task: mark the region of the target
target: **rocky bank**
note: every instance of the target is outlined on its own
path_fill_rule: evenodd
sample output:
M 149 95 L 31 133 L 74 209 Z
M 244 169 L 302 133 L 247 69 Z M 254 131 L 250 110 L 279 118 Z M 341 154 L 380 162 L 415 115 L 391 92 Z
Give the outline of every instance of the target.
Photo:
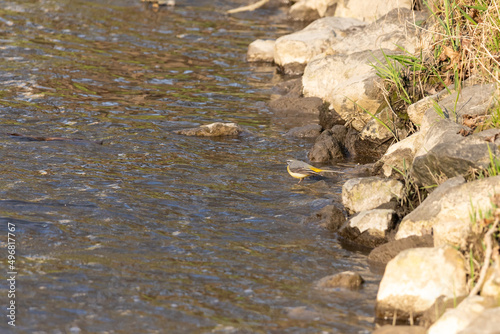
M 286 93 L 270 102 L 271 109 L 282 114 L 313 114 L 317 121 L 298 125 L 286 135 L 316 138 L 308 157 L 311 162 L 337 162 L 349 157 L 366 155 L 376 160 L 371 169 L 372 176 L 347 180 L 343 187 L 342 197 L 343 208 L 328 206 L 317 215 L 331 222 L 327 225 L 352 243 L 373 248 L 369 260 L 386 266 L 377 297 L 377 322 L 407 323 L 413 326 L 383 326 L 376 333 L 497 333 L 500 322 L 500 267 L 499 246 L 495 235 L 500 217 L 500 176 L 496 174 L 500 140 L 500 128 L 483 126 L 497 109 L 498 86 L 470 77 L 458 92 L 451 87 L 430 94 L 407 108 L 408 119 L 401 119 L 388 105 L 382 80 L 374 67 L 387 64 L 387 55 L 420 53 L 431 48 L 432 35 L 423 28 L 431 14 L 415 10 L 411 1 L 393 1 L 373 0 L 368 9 L 362 0 L 300 0 L 290 8 L 290 16 L 295 19 L 314 21 L 302 30 L 270 41 L 255 40 L 248 48 L 247 61 L 272 61 L 282 73 L 302 76 L 287 83 Z M 318 286 L 323 288 L 341 280 L 336 277 L 323 279 Z M 420 199 L 409 206 L 406 201 L 424 188 Z M 355 277 L 354 281 L 360 284 L 363 279 Z

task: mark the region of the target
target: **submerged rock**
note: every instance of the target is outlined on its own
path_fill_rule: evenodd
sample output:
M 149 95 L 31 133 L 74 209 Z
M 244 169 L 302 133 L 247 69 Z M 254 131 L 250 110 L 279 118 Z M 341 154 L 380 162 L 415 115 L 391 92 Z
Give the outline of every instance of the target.
M 460 252 L 450 247 L 440 248 L 414 248 L 403 251 L 388 263 L 378 291 L 377 299 L 376 314 L 378 318 L 392 318 L 396 313 L 398 318 L 406 319 L 411 316 L 418 317 L 434 303 L 436 299 L 442 295 L 452 298 L 467 294 L 465 261 Z
M 289 137 L 302 138 L 315 138 L 319 136 L 321 132 L 321 126 L 317 124 L 311 124 L 300 127 L 296 127 L 291 129 L 285 133 L 285 136 Z
M 237 136 L 241 134 L 243 130 L 240 126 L 235 123 L 225 123 L 218 122 L 205 125 L 199 127 L 195 128 L 184 129 L 175 131 L 175 133 L 188 136 L 210 137 L 227 136 Z
M 343 288 L 354 289 L 359 288 L 364 281 L 362 277 L 357 273 L 350 271 L 346 271 L 333 275 L 324 277 L 316 283 L 316 288 L 321 289 Z

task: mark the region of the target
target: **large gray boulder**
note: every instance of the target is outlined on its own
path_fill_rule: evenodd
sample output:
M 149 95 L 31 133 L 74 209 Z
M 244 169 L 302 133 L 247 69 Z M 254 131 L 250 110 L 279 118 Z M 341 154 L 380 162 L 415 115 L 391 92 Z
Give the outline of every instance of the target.
M 452 247 L 444 247 L 440 248 L 414 248 L 403 251 L 388 263 L 380 285 L 377 297 L 376 315 L 380 318 L 392 318 L 396 313 L 398 318 L 417 317 L 430 307 L 438 297 L 443 295 L 452 298 L 467 294 L 465 261 L 461 253 Z
M 497 156 L 500 152 L 495 144 L 486 142 L 484 136 L 476 134 L 464 137 L 458 133 L 463 127 L 450 120 L 445 119 L 436 123 L 428 130 L 421 147 L 415 155 L 412 165 L 411 173 L 418 183 L 425 186 L 433 186 L 437 185 L 444 179 L 466 174 L 472 170 L 487 169 L 490 165 L 492 156 Z
M 355 19 L 332 17 L 327 17 L 315 21 L 302 30 L 278 38 L 275 43 L 274 56 L 274 62 L 283 68 L 284 72 L 290 74 L 301 74 L 306 64 L 316 56 L 325 52 L 334 44 L 346 35 L 346 30 L 355 26 L 365 25 L 364 23 Z

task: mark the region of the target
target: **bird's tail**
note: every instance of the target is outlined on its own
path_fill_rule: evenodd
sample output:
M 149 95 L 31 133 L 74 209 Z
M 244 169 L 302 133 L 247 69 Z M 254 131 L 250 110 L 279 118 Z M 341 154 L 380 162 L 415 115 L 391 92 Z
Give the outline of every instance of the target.
M 314 168 L 313 170 L 316 172 L 323 172 L 340 173 L 344 173 L 339 171 L 338 171 L 327 168 Z

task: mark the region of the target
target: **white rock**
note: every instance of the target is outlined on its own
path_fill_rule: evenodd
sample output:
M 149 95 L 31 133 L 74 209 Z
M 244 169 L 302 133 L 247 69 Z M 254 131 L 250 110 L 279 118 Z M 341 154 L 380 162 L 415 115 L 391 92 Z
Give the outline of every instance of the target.
M 364 23 L 354 19 L 331 17 L 327 17 L 315 21 L 302 30 L 291 34 L 280 37 L 276 40 L 274 54 L 274 62 L 278 65 L 284 67 L 285 71 L 291 73 L 300 72 L 307 63 L 314 57 L 324 52 L 346 34 L 342 31 L 355 26 L 360 25 L 364 25 Z M 299 69 L 291 69 L 292 66 L 303 66 Z
M 430 307 L 438 297 L 443 295 L 452 298 L 467 294 L 465 261 L 460 252 L 451 247 L 443 247 L 441 248 L 414 248 L 403 251 L 388 263 L 378 291 L 376 312 L 378 317 L 391 318 L 396 310 L 398 317 L 417 316 Z
M 412 9 L 412 0 L 372 0 L 368 3 L 364 0 L 339 0 L 337 3 L 337 7 L 335 11 L 335 16 L 342 17 L 349 17 L 359 19 L 359 20 L 372 22 L 384 15 L 393 9 L 398 8 L 403 8 Z
M 455 334 L 464 329 L 484 311 L 491 303 L 491 302 L 480 296 L 470 296 L 463 300 L 456 308 L 448 309 L 429 329 L 427 333 L 430 334 Z
M 380 236 L 385 237 L 385 232 L 391 229 L 393 224 L 393 220 L 394 210 L 388 209 L 372 209 L 374 210 L 362 211 L 357 215 L 350 219 L 350 223 L 349 224 L 351 228 L 357 227 L 361 233 L 370 229 L 372 233 L 376 233 Z
M 377 177 L 368 177 L 366 178 L 354 178 L 347 181 L 342 188 L 342 201 L 344 206 L 351 212 L 359 212 L 373 209 L 385 203 L 389 202 L 394 198 L 400 198 L 403 193 L 403 184 L 397 180 L 391 179 L 384 179 Z
M 274 54 L 275 40 L 264 40 L 258 39 L 251 43 L 248 48 L 247 55 L 247 62 L 274 62 Z
M 460 334 L 496 334 L 500 333 L 500 306 L 495 308 L 488 309 L 483 312 L 463 330 L 458 333 Z
M 302 79 L 304 96 L 316 96 L 331 104 L 329 109 L 334 109 L 341 117 L 355 129 L 360 131 L 372 118 L 365 110 L 375 115 L 380 106 L 385 102 L 381 88 L 378 84 L 381 80 L 376 74 L 375 70 L 370 64 L 376 63 L 375 58 L 384 59 L 381 50 L 360 52 L 347 55 L 333 55 L 315 59 L 310 61 L 305 68 Z

